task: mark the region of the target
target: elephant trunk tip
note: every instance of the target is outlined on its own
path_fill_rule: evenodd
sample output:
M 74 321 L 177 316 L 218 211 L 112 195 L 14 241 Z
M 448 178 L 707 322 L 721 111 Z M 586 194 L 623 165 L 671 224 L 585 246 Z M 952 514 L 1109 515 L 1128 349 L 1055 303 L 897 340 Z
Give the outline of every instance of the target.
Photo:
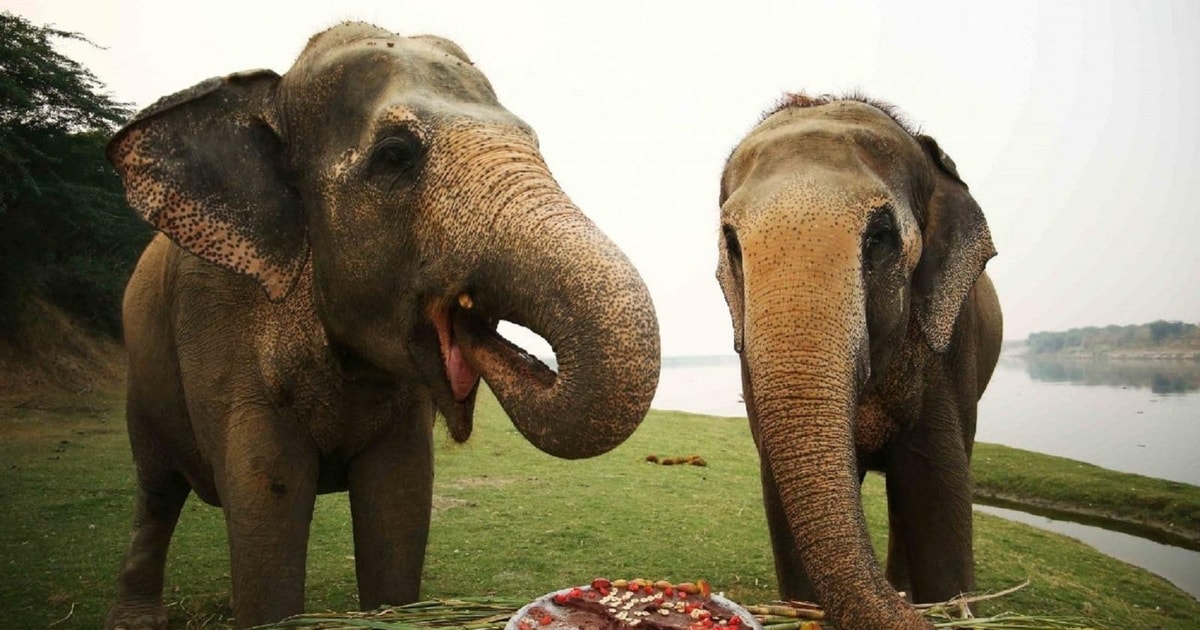
M 656 361 L 642 365 L 619 352 L 614 356 L 583 351 L 560 339 L 558 353 L 548 364 L 498 333 L 491 325 L 483 327 L 473 315 L 456 318 L 456 326 L 466 358 L 481 374 L 521 434 L 539 449 L 553 456 L 566 459 L 588 458 L 608 452 L 623 442 L 640 424 L 648 411 L 653 392 L 657 385 L 658 365 Z

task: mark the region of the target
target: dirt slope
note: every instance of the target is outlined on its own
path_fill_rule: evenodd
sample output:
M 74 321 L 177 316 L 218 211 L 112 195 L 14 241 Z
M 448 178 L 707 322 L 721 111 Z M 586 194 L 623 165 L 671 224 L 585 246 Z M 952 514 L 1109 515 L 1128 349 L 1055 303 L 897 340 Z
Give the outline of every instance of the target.
M 0 337 L 0 396 L 17 404 L 25 400 L 33 401 L 46 396 L 121 391 L 124 379 L 124 349 L 118 341 L 90 331 L 57 308 L 39 299 L 30 306 L 33 313 L 28 326 L 11 338 Z

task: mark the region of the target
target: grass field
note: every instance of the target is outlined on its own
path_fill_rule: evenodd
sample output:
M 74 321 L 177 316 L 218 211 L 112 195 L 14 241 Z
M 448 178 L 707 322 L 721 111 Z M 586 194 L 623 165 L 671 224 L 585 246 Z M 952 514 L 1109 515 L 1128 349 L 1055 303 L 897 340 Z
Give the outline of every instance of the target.
M 422 592 L 427 597 L 486 595 L 529 597 L 599 576 L 660 578 L 682 581 L 704 578 L 741 603 L 765 602 L 775 597 L 773 568 L 759 496 L 756 455 L 744 420 L 718 419 L 676 412 L 653 412 L 632 438 L 613 452 L 590 460 L 566 462 L 541 454 L 519 436 L 489 395 L 481 395 L 473 440 L 461 446 L 439 436 L 435 508 Z M 9 397 L 0 398 L 0 608 L 8 628 L 97 628 L 115 594 L 115 575 L 129 534 L 132 497 L 132 470 L 119 398 L 92 395 L 40 403 Z M 1155 576 L 1105 556 L 1077 542 L 987 515 L 976 515 L 977 582 L 981 590 L 998 590 L 1029 578 L 1031 586 L 985 609 L 1088 618 L 1098 628 L 1195 628 L 1200 622 L 1200 603 Z M 172 628 L 222 628 L 228 620 L 228 558 L 221 512 L 192 499 L 185 508 L 168 561 L 167 592 Z M 309 544 L 307 608 L 311 611 L 356 609 L 350 522 L 345 494 L 320 497 Z M 865 502 L 877 549 L 886 541 L 882 480 L 871 475 L 864 486 Z M 646 454 L 669 455 L 701 454 L 708 466 L 661 466 L 645 463 Z M 995 452 L 976 458 L 977 476 L 995 475 Z M 1092 476 L 1067 480 L 1086 487 Z M 1017 451 L 1026 463 L 1040 457 Z M 1047 477 L 1057 474 L 1052 468 L 1037 472 Z

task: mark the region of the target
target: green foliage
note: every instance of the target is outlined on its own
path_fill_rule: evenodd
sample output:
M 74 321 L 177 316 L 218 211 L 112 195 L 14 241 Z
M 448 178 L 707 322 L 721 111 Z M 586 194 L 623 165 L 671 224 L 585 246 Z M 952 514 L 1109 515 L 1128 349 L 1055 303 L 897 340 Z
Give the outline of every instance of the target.
M 1194 325 L 1182 323 L 1177 321 L 1173 322 L 1159 320 L 1149 324 L 1152 342 L 1160 342 L 1165 339 L 1183 336 L 1184 332 L 1196 328 Z
M 1143 350 L 1167 347 L 1200 349 L 1200 327 L 1192 323 L 1159 320 L 1147 324 L 1137 325 L 1075 328 L 1062 332 L 1038 332 L 1028 335 L 1028 347 L 1031 354 L 1067 353 L 1076 354 L 1099 354 L 1114 350 Z
M 131 115 L 127 106 L 100 92 L 102 85 L 90 71 L 53 49 L 53 39 L 87 41 L 82 35 L 37 25 L 8 12 L 0 13 L 0 336 L 16 332 L 31 295 L 41 295 L 106 332 L 115 333 L 119 328 L 119 301 L 124 282 L 152 231 L 125 205 L 122 185 L 104 157 L 104 145 L 116 126 Z

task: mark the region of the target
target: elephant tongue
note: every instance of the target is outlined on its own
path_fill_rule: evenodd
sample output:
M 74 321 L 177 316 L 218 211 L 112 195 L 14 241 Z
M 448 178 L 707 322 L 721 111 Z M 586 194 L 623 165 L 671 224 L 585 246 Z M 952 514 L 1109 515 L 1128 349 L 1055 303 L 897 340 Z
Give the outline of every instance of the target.
M 479 380 L 479 374 L 465 359 L 451 327 L 448 309 L 435 309 L 431 314 L 431 318 L 434 324 L 438 334 L 441 353 L 444 363 L 445 371 L 449 381 L 454 398 L 459 402 L 465 401 Z
M 462 354 L 461 349 L 457 342 L 452 339 L 448 350 L 444 348 L 443 353 L 447 373 L 455 399 L 459 402 L 465 400 L 478 381 L 479 376 L 475 369 L 467 363 Z

